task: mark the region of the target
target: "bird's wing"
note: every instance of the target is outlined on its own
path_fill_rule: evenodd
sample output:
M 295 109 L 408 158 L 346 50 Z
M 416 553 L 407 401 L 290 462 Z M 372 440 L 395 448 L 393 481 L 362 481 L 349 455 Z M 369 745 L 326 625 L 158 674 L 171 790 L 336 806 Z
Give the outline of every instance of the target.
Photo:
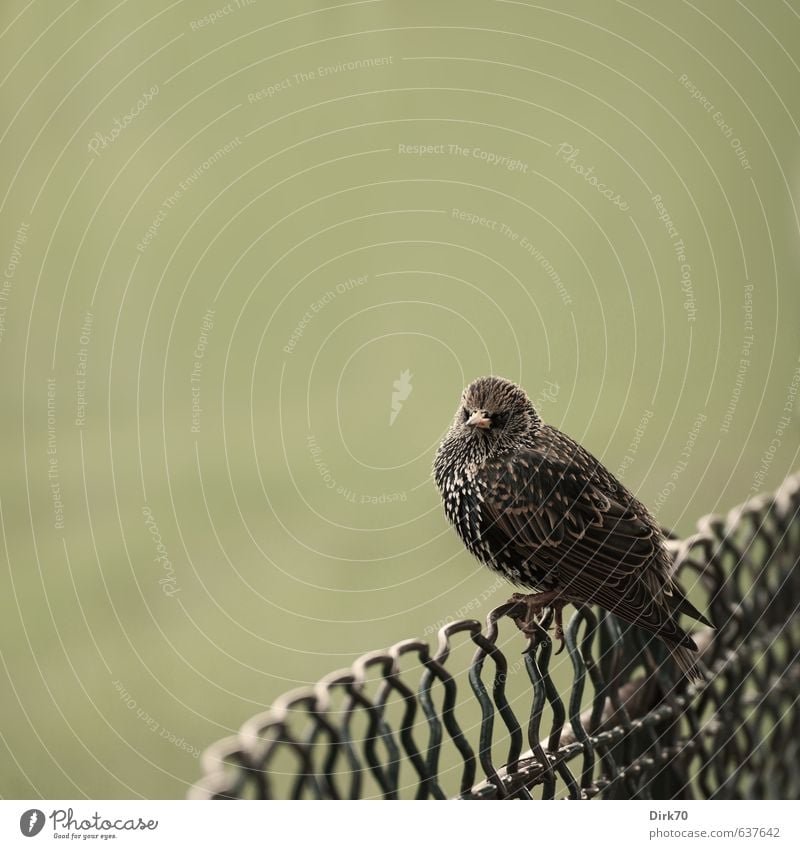
M 668 640 L 683 642 L 685 635 L 673 620 L 662 593 L 670 593 L 670 584 L 659 559 L 661 542 L 656 529 L 641 518 L 624 493 L 618 496 L 593 482 L 593 464 L 600 464 L 588 455 L 582 455 L 580 463 L 569 462 L 548 452 L 529 449 L 489 461 L 481 468 L 484 520 L 481 533 L 496 545 L 512 548 L 518 556 L 531 558 L 555 571 L 566 597 L 597 604 L 626 620 L 654 632 Z

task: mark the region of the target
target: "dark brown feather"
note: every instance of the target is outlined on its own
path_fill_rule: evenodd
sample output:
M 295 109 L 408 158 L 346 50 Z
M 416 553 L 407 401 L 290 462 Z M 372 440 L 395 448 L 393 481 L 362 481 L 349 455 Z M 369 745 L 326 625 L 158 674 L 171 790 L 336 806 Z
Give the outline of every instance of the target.
M 498 542 L 510 541 L 515 551 L 527 561 L 527 573 L 540 577 L 545 587 L 559 586 L 564 597 L 572 601 L 597 603 L 626 621 L 657 634 L 668 642 L 694 648 L 694 644 L 675 622 L 663 592 L 669 583 L 659 531 L 647 520 L 634 497 L 618 485 L 612 494 L 597 473 L 586 474 L 592 464 L 583 473 L 550 451 L 523 449 L 510 461 L 508 455 L 488 460 L 475 477 L 485 505 L 485 522 L 478 527 L 480 535 Z

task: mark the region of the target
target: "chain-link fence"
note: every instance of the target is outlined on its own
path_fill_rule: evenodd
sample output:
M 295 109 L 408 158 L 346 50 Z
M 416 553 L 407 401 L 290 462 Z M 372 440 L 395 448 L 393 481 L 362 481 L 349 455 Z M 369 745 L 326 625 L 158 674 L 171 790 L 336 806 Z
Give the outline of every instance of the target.
M 800 685 L 798 600 L 800 596 L 800 474 L 787 479 L 775 494 L 762 494 L 723 517 L 702 518 L 695 536 L 669 542 L 676 574 L 701 610 L 708 610 L 718 629 L 696 631 L 704 678 L 695 684 L 676 683 L 661 642 L 601 611 L 582 607 L 573 615 L 566 630 L 566 648 L 571 665 L 568 688 L 556 687 L 547 620 L 521 656 L 522 636 L 511 632 L 500 642 L 500 624 L 514 607 L 510 603 L 491 610 L 485 629 L 477 620 L 454 621 L 441 629 L 435 652 L 422 640 L 408 640 L 359 658 L 352 667 L 324 678 L 316 686 L 285 694 L 271 709 L 248 720 L 237 734 L 208 747 L 202 759 L 204 775 L 191 791 L 193 798 L 445 798 L 455 795 L 465 798 L 798 798 L 800 794 Z M 470 662 L 453 667 L 453 645 L 461 639 L 475 648 Z M 475 721 L 461 719 L 477 707 Z

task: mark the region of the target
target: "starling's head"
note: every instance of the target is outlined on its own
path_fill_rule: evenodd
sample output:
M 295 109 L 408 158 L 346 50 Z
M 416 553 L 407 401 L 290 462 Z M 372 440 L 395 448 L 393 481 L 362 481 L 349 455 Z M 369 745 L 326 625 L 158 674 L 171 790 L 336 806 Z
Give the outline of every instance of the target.
M 477 379 L 464 389 L 454 425 L 465 436 L 483 440 L 489 443 L 501 443 L 511 445 L 533 433 L 540 424 L 540 418 L 523 389 L 510 381 L 499 377 L 490 376 Z

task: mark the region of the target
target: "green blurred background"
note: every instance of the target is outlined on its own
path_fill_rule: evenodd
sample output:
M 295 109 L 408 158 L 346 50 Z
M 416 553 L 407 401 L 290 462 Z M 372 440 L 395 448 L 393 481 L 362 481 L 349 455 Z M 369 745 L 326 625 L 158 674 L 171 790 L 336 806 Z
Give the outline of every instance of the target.
M 448 617 L 483 616 L 510 591 L 467 555 L 444 520 L 429 468 L 465 382 L 490 372 L 522 382 L 546 419 L 584 442 L 670 525 L 688 534 L 697 518 L 774 487 L 797 465 L 798 431 L 793 402 L 800 375 L 798 260 L 800 3 L 786 3 L 460 2 L 139 2 L 58 4 L 7 0 L 0 11 L 0 146 L 0 378 L 2 385 L 0 508 L 2 527 L 0 793 L 7 797 L 182 797 L 199 774 L 198 752 L 283 693 L 406 636 L 431 636 Z

